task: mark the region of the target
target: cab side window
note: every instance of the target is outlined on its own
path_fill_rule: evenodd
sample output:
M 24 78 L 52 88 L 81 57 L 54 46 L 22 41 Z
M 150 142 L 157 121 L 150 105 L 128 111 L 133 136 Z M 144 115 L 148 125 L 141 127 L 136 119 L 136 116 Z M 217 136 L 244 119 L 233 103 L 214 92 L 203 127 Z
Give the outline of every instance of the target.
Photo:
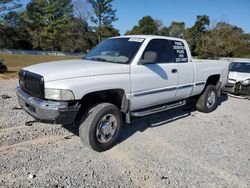
M 146 56 L 153 55 L 154 55 L 154 63 L 167 63 L 172 62 L 172 55 L 170 50 L 169 47 L 168 41 L 163 39 L 152 39 L 148 44 L 145 50 L 144 51 L 141 59 L 143 60 L 147 58 Z

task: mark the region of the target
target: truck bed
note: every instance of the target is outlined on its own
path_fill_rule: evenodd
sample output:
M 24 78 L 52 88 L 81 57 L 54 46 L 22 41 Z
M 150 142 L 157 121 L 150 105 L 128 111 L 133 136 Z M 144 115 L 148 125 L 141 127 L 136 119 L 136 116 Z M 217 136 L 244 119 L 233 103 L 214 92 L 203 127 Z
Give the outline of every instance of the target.
M 195 82 L 197 83 L 206 81 L 209 76 L 212 75 L 216 75 L 216 74 L 220 75 L 220 79 L 222 86 L 222 87 L 227 83 L 228 75 L 229 62 L 228 61 L 218 60 L 209 60 L 197 59 L 193 59 L 192 62 L 194 64 L 195 70 Z M 199 94 L 201 88 L 197 87 L 193 91 L 193 95 Z M 227 67 L 226 69 L 224 68 Z

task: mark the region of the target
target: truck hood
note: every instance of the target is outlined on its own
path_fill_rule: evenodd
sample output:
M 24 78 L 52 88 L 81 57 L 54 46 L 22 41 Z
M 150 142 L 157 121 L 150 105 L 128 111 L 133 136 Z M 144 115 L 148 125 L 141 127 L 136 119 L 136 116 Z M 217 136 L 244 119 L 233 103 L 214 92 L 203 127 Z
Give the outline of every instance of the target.
M 129 73 L 130 65 L 126 64 L 122 64 L 105 62 L 92 61 L 84 60 L 66 60 L 62 61 L 57 61 L 39 64 L 26 67 L 26 68 L 23 69 L 40 75 L 43 76 L 45 81 L 52 81 L 66 79 L 81 77 L 96 76 L 110 74 L 120 74 Z
M 230 70 L 229 75 L 229 79 L 235 80 L 236 82 L 241 81 L 243 81 L 250 78 L 250 73 L 235 72 L 231 72 Z

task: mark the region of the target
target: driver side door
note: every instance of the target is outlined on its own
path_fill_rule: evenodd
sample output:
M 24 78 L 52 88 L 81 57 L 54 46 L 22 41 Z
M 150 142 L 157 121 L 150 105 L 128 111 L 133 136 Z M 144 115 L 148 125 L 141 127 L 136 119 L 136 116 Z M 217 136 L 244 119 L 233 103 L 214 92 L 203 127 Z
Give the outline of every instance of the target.
M 148 64 L 139 64 L 131 66 L 131 110 L 135 110 L 149 107 L 164 103 L 170 102 L 175 100 L 178 82 L 178 66 L 173 61 L 171 52 L 169 46 L 168 40 L 164 39 L 152 39 L 148 44 L 144 51 L 142 55 L 141 60 L 145 60 L 144 57 L 147 52 L 155 52 L 157 55 L 155 62 Z

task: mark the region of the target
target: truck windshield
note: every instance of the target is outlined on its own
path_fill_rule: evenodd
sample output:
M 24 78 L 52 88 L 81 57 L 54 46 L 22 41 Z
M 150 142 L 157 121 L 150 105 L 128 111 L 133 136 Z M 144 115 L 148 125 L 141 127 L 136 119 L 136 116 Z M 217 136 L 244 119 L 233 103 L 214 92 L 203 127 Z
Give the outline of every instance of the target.
M 248 63 L 238 62 L 234 62 L 230 64 L 229 71 L 234 72 L 250 73 L 250 62 Z
M 118 38 L 108 39 L 102 42 L 88 54 L 83 58 L 87 60 L 97 61 L 127 64 L 131 63 L 132 60 L 136 54 L 144 40 L 143 38 L 139 38 L 135 37 L 136 38 L 127 37 L 129 38 Z

